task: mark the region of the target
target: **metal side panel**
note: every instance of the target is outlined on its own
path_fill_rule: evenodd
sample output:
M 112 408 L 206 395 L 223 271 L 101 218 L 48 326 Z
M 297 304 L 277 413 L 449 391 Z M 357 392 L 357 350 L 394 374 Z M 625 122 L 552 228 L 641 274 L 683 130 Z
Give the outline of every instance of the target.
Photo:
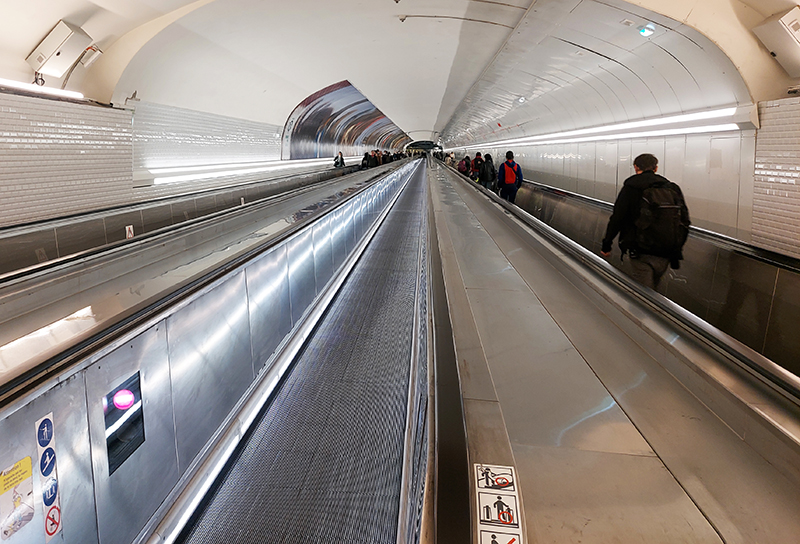
M 285 246 L 281 246 L 260 257 L 246 268 L 246 276 L 249 306 L 249 312 L 254 370 L 255 374 L 270 357 L 282 340 L 290 331 L 293 325 L 289 292 L 288 269 Z
M 244 272 L 239 272 L 220 285 L 209 291 L 168 318 L 167 325 L 179 467 L 182 474 L 219 426 L 253 380 L 253 371 L 246 290 Z
M 331 239 L 333 263 L 334 270 L 338 270 L 343 264 L 347 258 L 348 254 L 347 245 L 347 232 L 346 211 L 341 208 L 334 212 L 334 216 L 331 223 Z
M 318 292 L 326 285 L 333 275 L 333 260 L 331 238 L 331 222 L 330 217 L 325 217 L 320 220 L 312 229 L 314 252 L 314 257 L 315 279 Z
M 28 477 L 14 487 L 24 503 L 33 506 L 33 517 L 15 533 L 8 533 L 10 517 L 9 507 L 14 497 L 12 489 L 0 495 L 0 537 L 4 544 L 46 544 L 44 512 L 43 487 L 40 477 L 36 422 L 53 412 L 53 434 L 55 443 L 56 467 L 61 517 L 61 533 L 56 534 L 56 542 L 94 544 L 98 542 L 96 523 L 89 441 L 86 432 L 86 396 L 82 375 L 75 375 L 62 382 L 4 419 L 0 423 L 0 470 L 5 471 L 19 462 L 30 459 L 32 471 Z M 29 509 L 21 504 L 16 511 L 25 519 L 29 517 Z
M 343 218 L 345 222 L 342 225 L 344 235 L 346 251 L 348 255 L 356 247 L 355 224 L 355 219 L 354 215 L 355 205 L 355 201 L 350 201 L 343 209 L 344 214 Z
M 316 293 L 313 245 L 312 233 L 310 229 L 300 233 L 287 243 L 287 255 L 289 266 L 289 275 L 292 316 L 293 323 L 298 321 L 315 297 Z
M 166 322 L 162 321 L 97 361 L 85 371 L 86 391 L 97 509 L 97 522 L 101 544 L 130 543 L 177 482 L 179 477 L 175 441 L 166 327 Z M 107 395 L 139 372 L 141 395 L 141 412 L 144 423 L 144 442 L 110 475 L 103 400 Z

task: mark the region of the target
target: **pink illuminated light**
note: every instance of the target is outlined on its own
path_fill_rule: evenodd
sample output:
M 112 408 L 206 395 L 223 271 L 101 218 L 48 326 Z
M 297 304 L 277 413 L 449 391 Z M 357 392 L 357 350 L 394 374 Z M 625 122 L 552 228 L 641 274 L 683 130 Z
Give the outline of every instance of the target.
M 130 391 L 126 389 L 122 389 L 116 393 L 113 398 L 113 403 L 115 407 L 121 410 L 126 410 L 133 406 L 135 402 L 135 398 L 134 394 Z

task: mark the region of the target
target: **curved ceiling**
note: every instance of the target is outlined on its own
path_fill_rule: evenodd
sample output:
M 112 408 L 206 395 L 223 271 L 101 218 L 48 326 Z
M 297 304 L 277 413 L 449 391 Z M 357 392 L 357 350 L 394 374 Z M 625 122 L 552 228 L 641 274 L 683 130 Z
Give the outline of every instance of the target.
M 25 59 L 60 18 L 82 27 L 106 53 L 90 70 L 76 69 L 68 86 L 98 100 L 120 103 L 135 90 L 143 100 L 281 125 L 305 97 L 341 80 L 348 80 L 401 129 L 417 138 L 435 139 L 450 122 L 450 130 L 460 123 L 452 114 L 468 110 L 464 98 L 498 82 L 501 57 L 519 55 L 519 48 L 535 47 L 539 69 L 569 64 L 563 71 L 572 77 L 557 94 L 531 84 L 531 95 L 554 112 L 551 119 L 591 118 L 591 123 L 649 114 L 649 109 L 629 103 L 624 90 L 603 114 L 581 104 L 590 91 L 579 80 L 590 60 L 600 66 L 593 53 L 572 57 L 568 41 L 610 57 L 619 54 L 639 57 L 659 71 L 672 62 L 665 55 L 688 60 L 670 48 L 682 37 L 719 46 L 742 76 L 751 101 L 779 98 L 793 82 L 749 31 L 770 14 L 785 11 L 799 3 L 795 0 L 631 0 L 626 5 L 619 1 L 537 0 L 299 0 L 278 3 L 258 0 L 32 0 L 4 4 L 0 28 L 0 77 L 25 81 L 33 77 Z M 557 21 L 546 36 L 535 37 L 519 23 L 542 24 L 539 15 L 549 7 L 584 10 L 590 4 L 625 6 L 638 17 L 656 20 L 661 13 L 661 24 L 672 32 L 653 41 L 657 47 L 636 50 L 619 43 L 586 43 L 575 39 L 575 32 L 603 41 L 571 24 L 562 29 Z M 511 123 L 536 119 L 535 111 L 518 109 L 501 114 Z M 602 14 L 585 23 L 598 27 L 620 24 L 618 19 L 606 20 Z M 671 102 L 686 110 L 684 94 L 673 98 L 658 99 L 659 108 Z M 740 101 L 741 88 L 725 90 Z M 691 71 L 696 80 L 705 71 Z

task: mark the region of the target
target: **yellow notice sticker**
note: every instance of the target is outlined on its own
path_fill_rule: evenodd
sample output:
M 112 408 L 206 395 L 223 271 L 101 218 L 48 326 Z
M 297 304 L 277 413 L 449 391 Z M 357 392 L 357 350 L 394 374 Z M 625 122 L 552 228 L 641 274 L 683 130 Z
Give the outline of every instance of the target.
M 27 479 L 32 477 L 32 462 L 31 457 L 26 457 L 16 463 L 12 466 L 0 472 L 0 495 L 3 495 Z

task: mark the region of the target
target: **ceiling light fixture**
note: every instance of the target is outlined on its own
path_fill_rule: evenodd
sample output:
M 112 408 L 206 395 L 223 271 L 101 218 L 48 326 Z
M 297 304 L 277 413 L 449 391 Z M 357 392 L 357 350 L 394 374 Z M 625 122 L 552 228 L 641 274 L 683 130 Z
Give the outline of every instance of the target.
M 654 24 L 652 23 L 647 23 L 647 24 L 639 30 L 640 34 L 644 37 L 648 37 L 652 36 L 655 32 L 656 28 Z

